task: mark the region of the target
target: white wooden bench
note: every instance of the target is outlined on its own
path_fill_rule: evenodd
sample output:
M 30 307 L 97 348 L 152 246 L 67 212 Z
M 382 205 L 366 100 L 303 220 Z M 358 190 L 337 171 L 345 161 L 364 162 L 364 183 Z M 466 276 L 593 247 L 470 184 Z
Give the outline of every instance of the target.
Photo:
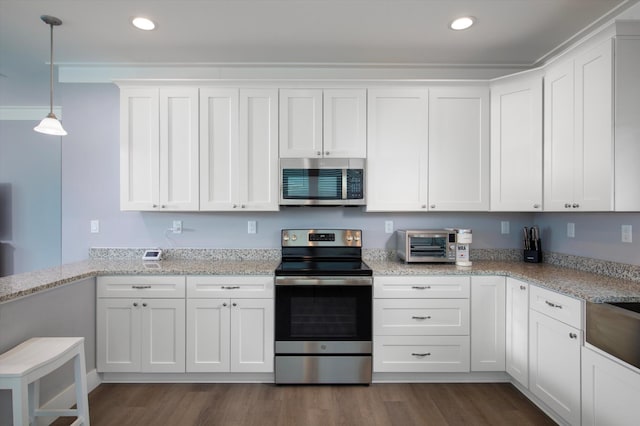
M 0 389 L 10 389 L 12 393 L 13 421 L 14 426 L 28 425 L 35 422 L 35 416 L 45 416 L 50 417 L 69 416 L 78 417 L 71 425 L 90 425 L 84 349 L 84 337 L 40 337 L 29 339 L 0 356 Z M 76 409 L 40 409 L 39 392 L 39 380 L 46 375 L 59 368 L 71 359 L 74 363 L 75 390 L 76 396 Z

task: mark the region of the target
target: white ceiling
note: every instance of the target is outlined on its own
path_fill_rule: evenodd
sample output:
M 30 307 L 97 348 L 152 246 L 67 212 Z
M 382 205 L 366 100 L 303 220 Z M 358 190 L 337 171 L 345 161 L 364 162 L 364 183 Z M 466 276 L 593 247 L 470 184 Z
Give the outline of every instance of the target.
M 48 62 L 49 28 L 38 17 L 45 13 L 63 19 L 63 25 L 54 29 L 56 64 L 98 64 L 102 65 L 169 64 L 173 65 L 247 63 L 288 64 L 440 65 L 471 66 L 529 66 L 537 63 L 577 34 L 609 19 L 640 0 L 208 0 L 0 0 L 0 74 L 9 77 Z M 448 29 L 448 23 L 459 15 L 471 15 L 477 18 L 477 25 L 467 31 L 455 32 Z M 148 16 L 158 23 L 155 31 L 143 32 L 132 27 L 129 20 L 136 15 Z

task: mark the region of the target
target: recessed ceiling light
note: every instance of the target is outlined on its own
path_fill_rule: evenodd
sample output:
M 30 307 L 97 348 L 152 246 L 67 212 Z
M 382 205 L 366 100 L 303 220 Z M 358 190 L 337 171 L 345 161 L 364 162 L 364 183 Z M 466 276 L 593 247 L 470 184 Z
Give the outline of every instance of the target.
M 149 19 L 142 17 L 137 17 L 132 20 L 132 23 L 136 28 L 147 31 L 153 30 L 155 27 L 155 23 Z
M 469 28 L 474 24 L 475 20 L 475 18 L 468 16 L 464 16 L 466 17 L 461 17 L 456 19 L 451 22 L 450 27 L 453 30 L 464 30 Z

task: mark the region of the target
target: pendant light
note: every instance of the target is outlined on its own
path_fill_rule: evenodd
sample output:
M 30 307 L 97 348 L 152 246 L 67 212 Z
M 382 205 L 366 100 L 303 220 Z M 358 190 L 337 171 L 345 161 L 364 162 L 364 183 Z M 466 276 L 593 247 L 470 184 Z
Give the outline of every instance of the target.
M 68 135 L 62 126 L 62 125 L 53 112 L 53 27 L 61 25 L 62 21 L 58 18 L 47 15 L 43 15 L 39 18 L 46 24 L 50 26 L 50 112 L 34 129 L 35 131 L 46 134 L 60 136 Z

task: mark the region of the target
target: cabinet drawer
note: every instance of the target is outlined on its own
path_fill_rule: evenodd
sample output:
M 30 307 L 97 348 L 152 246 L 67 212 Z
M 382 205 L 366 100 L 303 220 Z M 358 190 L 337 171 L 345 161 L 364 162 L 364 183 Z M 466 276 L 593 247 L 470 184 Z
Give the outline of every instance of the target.
M 376 299 L 373 304 L 374 310 L 374 335 L 420 335 L 424 336 L 435 335 L 469 335 L 469 299 Z
M 530 308 L 547 315 L 564 323 L 578 329 L 582 330 L 582 317 L 583 305 L 582 301 L 545 289 L 532 285 L 530 287 Z
M 470 349 L 468 336 L 374 336 L 374 361 L 373 372 L 468 372 L 470 368 Z
M 418 276 L 406 276 L 400 277 L 396 276 L 390 277 L 383 276 L 381 277 L 374 277 L 374 298 L 468 298 L 470 293 L 470 277 L 465 276 L 432 277 Z
M 185 276 L 105 276 L 97 278 L 97 297 L 104 298 L 185 298 Z
M 272 298 L 274 291 L 274 276 L 189 276 L 187 279 L 187 298 Z

